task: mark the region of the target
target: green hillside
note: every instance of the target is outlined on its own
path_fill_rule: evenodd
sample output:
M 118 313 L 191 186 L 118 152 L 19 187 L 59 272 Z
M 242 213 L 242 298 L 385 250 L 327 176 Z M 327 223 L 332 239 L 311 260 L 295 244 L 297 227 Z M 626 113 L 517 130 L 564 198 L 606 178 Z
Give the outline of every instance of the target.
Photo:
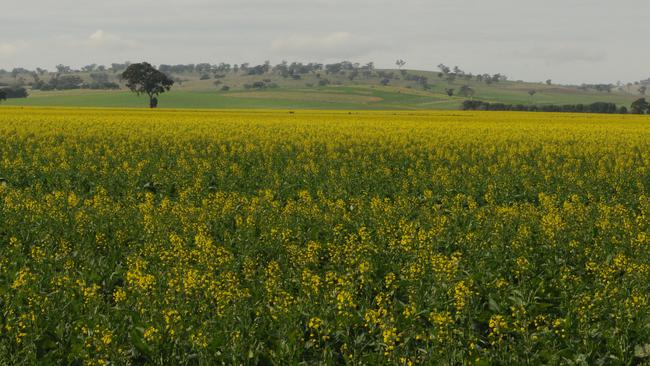
M 249 75 L 231 72 L 224 75 L 208 75 L 209 79 L 201 80 L 201 74 L 193 73 L 173 75 L 177 82 L 172 91 L 159 97 L 161 108 L 223 108 L 346 109 L 457 109 L 467 97 L 458 95 L 461 87 L 466 86 L 473 90 L 473 99 L 511 104 L 587 104 L 595 102 L 609 102 L 628 107 L 633 101 L 641 96 L 634 86 L 614 87 L 610 93 L 571 86 L 509 81 L 500 81 L 488 84 L 474 79 L 460 78 L 449 80 L 437 72 L 417 71 L 379 70 L 376 74 L 351 78 L 345 73 L 323 75 L 314 73 L 301 75 L 299 79 L 283 77 L 272 72 L 262 75 Z M 29 90 L 29 98 L 10 99 L 1 104 L 16 106 L 70 106 L 93 107 L 147 107 L 147 100 L 130 93 L 122 84 L 121 89 L 113 91 L 79 89 L 60 91 Z M 382 85 L 383 74 L 393 74 L 386 85 Z M 416 80 L 419 76 L 426 78 L 426 87 Z M 90 73 L 79 73 L 75 75 L 87 80 Z M 117 73 L 109 73 L 111 80 L 118 82 Z M 5 77 L 0 82 L 8 85 L 13 81 Z M 453 89 L 453 97 L 446 93 L 447 89 Z M 221 90 L 228 85 L 229 91 Z M 529 95 L 531 90 L 535 91 L 534 95 Z

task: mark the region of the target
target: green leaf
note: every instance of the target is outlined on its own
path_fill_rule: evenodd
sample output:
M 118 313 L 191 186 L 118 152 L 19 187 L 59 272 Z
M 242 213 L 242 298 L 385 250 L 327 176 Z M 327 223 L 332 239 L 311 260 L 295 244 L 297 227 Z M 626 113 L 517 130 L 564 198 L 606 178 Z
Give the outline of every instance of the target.
M 489 295 L 488 302 L 488 306 L 491 311 L 496 312 L 500 312 L 501 310 L 500 306 L 498 304 L 491 295 Z

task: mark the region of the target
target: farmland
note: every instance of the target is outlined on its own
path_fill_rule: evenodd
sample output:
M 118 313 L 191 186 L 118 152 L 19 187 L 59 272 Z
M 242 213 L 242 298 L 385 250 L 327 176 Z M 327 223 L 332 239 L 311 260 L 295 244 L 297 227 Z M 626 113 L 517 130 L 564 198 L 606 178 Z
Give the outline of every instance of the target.
M 647 361 L 650 349 L 650 120 L 646 116 L 530 113 L 346 111 L 241 111 L 39 108 L 0 108 L 0 364 L 134 364 L 340 364 L 403 365 L 426 364 L 629 364 Z M 359 103 L 373 103 L 370 96 L 357 98 Z
M 638 91 L 639 85 L 621 85 L 608 92 L 580 88 L 576 86 L 517 81 L 501 81 L 489 84 L 472 79 L 450 81 L 431 71 L 410 70 L 403 76 L 397 76 L 387 85 L 382 85 L 378 75 L 350 80 L 346 73 L 317 76 L 313 73 L 305 74 L 297 80 L 283 77 L 273 72 L 260 75 L 247 75 L 243 73 L 226 73 L 222 79 L 200 79 L 201 75 L 196 73 L 170 74 L 178 81 L 170 92 L 160 96 L 160 108 L 245 109 L 388 110 L 442 110 L 459 109 L 464 100 L 473 99 L 496 103 L 531 105 L 568 104 L 588 104 L 598 102 L 608 102 L 627 107 L 635 100 L 643 96 Z M 144 96 L 139 97 L 128 91 L 118 73 L 103 74 L 122 88 L 115 90 L 101 90 L 79 89 L 45 91 L 30 89 L 28 98 L 10 98 L 2 104 L 16 106 L 38 106 L 134 108 L 147 106 L 148 102 Z M 0 85 L 12 85 L 16 80 L 0 73 Z M 92 80 L 87 72 L 77 72 L 67 76 L 78 76 L 87 83 Z M 461 95 L 460 90 L 464 87 L 470 87 L 475 93 L 470 97 Z M 425 88 L 419 83 L 407 78 L 424 78 L 429 81 Z M 399 70 L 376 70 L 381 73 L 399 74 Z M 257 82 L 265 84 L 261 88 L 249 88 Z M 330 84 L 319 86 L 324 77 Z M 22 79 L 32 80 L 33 76 L 25 74 Z M 455 92 L 453 96 L 446 95 L 449 88 Z M 528 95 L 531 90 L 536 91 L 534 96 Z M 229 91 L 221 90 L 227 84 Z

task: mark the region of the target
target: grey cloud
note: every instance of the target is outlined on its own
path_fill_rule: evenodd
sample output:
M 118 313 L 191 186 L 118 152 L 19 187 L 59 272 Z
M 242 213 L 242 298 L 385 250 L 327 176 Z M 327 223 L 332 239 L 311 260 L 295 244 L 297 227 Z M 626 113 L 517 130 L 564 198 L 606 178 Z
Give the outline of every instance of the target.
M 7 58 L 14 56 L 22 50 L 29 46 L 25 41 L 17 41 L 12 43 L 4 42 L 0 42 L 0 59 Z
M 104 49 L 108 49 L 112 51 L 126 49 L 134 49 L 140 47 L 140 42 L 133 40 L 124 38 L 121 36 L 98 29 L 87 37 L 78 39 L 67 37 L 60 37 L 61 43 L 64 46 L 75 48 Z
M 650 48 L 644 47 L 650 26 L 646 19 L 650 6 L 646 0 L 545 0 L 403 0 L 398 2 L 386 0 L 116 0 L 110 2 L 79 0 L 23 0 L 4 3 L 0 17 L 3 39 L 0 43 L 0 68 L 19 66 L 52 68 L 57 62 L 80 66 L 86 64 L 146 60 L 156 63 L 220 62 L 278 62 L 282 60 L 325 61 L 348 58 L 361 62 L 374 61 L 380 67 L 391 67 L 397 58 L 404 58 L 411 69 L 433 69 L 441 62 L 458 65 L 473 72 L 504 72 L 514 79 L 537 80 L 552 79 L 565 82 L 637 80 L 648 76 L 646 61 L 650 56 Z
M 349 58 L 363 56 L 367 54 L 376 47 L 376 43 L 372 40 L 364 39 L 347 32 L 336 32 L 324 35 L 304 35 L 294 34 L 287 36 L 277 38 L 271 42 L 271 49 L 276 55 L 283 56 L 292 56 L 301 59 L 316 59 Z
M 587 47 L 580 45 L 563 45 L 535 47 L 528 48 L 521 51 L 517 51 L 513 52 L 514 55 L 522 58 L 542 60 L 549 62 L 561 63 L 584 62 L 602 62 L 607 60 L 607 54 L 603 49 L 599 48 L 597 44 L 593 44 L 591 47 Z

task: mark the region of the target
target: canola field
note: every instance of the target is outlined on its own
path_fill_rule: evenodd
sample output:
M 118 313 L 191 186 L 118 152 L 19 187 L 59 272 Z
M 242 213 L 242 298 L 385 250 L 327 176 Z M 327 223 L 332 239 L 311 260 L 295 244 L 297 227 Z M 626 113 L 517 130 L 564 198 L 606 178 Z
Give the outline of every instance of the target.
M 614 365 L 648 364 L 650 353 L 650 118 L 639 116 L 458 112 L 170 111 L 19 108 L 0 108 L 0 365 L 64 364 L 69 365 L 335 365 L 517 365 L 521 364 Z

